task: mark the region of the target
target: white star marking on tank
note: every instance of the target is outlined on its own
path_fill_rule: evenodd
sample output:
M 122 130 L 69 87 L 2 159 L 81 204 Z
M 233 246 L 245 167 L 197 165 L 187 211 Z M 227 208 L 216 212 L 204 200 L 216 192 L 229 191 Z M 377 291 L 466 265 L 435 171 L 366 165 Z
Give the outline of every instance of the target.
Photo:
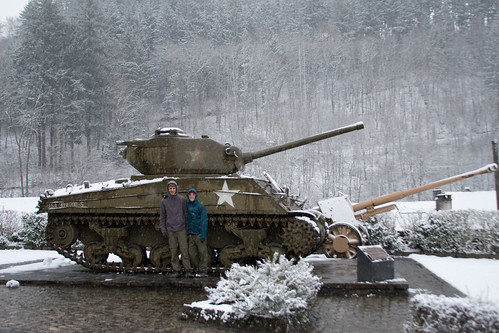
M 222 190 L 216 191 L 214 192 L 219 196 L 218 200 L 217 205 L 220 205 L 226 202 L 231 206 L 234 208 L 234 204 L 232 198 L 232 196 L 239 192 L 239 190 L 229 190 L 229 189 L 227 184 L 225 180 L 223 185 Z
M 191 163 L 193 163 L 197 162 L 203 164 L 204 164 L 204 160 L 203 151 L 198 148 L 196 150 L 190 151 L 187 152 L 191 159 Z

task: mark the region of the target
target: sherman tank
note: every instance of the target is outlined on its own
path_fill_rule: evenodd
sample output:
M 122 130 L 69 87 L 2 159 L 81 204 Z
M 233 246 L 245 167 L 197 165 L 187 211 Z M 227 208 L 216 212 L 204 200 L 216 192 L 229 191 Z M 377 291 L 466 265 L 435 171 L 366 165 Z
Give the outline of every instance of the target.
M 177 128 L 159 128 L 150 138 L 116 142 L 125 148 L 120 153 L 140 174 L 126 178 L 92 184 L 70 185 L 56 191 L 47 190 L 40 197 L 38 213 L 49 213 L 46 234 L 48 244 L 65 256 L 87 267 L 97 270 L 128 272 L 153 272 L 166 271 L 170 262 L 170 253 L 166 238 L 161 234 L 159 222 L 159 207 L 169 181 L 177 181 L 180 195 L 185 195 L 188 188 L 197 188 L 198 198 L 206 207 L 209 219 L 207 243 L 212 252 L 212 263 L 226 268 L 235 262 L 242 262 L 269 257 L 274 253 L 284 254 L 289 257 L 304 257 L 317 250 L 323 243 L 328 232 L 324 215 L 316 210 L 304 208 L 305 201 L 289 193 L 288 189 L 279 185 L 271 176 L 265 173 L 263 178 L 243 176 L 237 173 L 255 159 L 364 128 L 362 121 L 354 124 L 255 152 L 246 153 L 228 143 L 221 144 L 205 136 L 194 138 Z M 108 256 L 112 253 L 122 258 L 120 263 L 108 263 Z

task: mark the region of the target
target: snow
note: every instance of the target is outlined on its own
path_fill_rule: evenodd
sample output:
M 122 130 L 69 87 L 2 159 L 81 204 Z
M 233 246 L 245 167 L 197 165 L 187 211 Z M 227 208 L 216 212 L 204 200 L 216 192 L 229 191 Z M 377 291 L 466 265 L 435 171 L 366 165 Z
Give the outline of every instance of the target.
M 482 258 L 478 259 L 466 258 L 440 257 L 435 256 L 411 254 L 409 257 L 418 262 L 445 281 L 468 296 L 482 300 L 493 302 L 499 307 L 499 260 Z
M 339 196 L 322 200 L 317 203 L 321 211 L 326 217 L 330 218 L 334 221 L 338 221 L 352 223 L 357 223 L 353 211 L 352 205 L 350 201 L 347 196 L 341 194 Z
M 0 266 L 5 265 L 25 262 L 39 260 L 44 260 L 45 258 L 49 258 L 54 259 L 63 257 L 57 251 L 41 250 L 31 250 L 27 249 L 17 250 L 11 249 L 13 250 L 0 250 Z
M 24 8 L 27 4 L 29 0 L 14 0 L 16 1 L 8 0 L 0 0 L 0 22 L 4 21 L 9 17 L 17 18 L 24 9 Z
M 42 270 L 62 267 L 65 266 L 72 265 L 76 264 L 76 263 L 67 258 L 62 257 L 62 256 L 55 258 L 49 256 L 44 258 L 42 262 L 27 264 L 16 266 L 11 267 L 0 270 L 0 275 L 6 273 L 18 273 L 30 271 Z
M 85 184 L 77 185 L 68 184 L 65 188 L 58 189 L 54 191 L 52 190 L 47 190 L 45 194 L 49 191 L 52 192 L 48 195 L 49 197 L 56 196 L 63 196 L 73 194 L 78 194 L 88 192 L 92 192 L 104 190 L 111 190 L 126 187 L 132 187 L 147 184 L 155 183 L 163 181 L 167 177 L 164 177 L 147 180 L 148 179 L 143 180 L 133 181 L 127 178 L 125 178 L 96 183 L 89 184 L 86 187 Z
M 14 280 L 10 280 L 6 283 L 6 287 L 9 288 L 17 288 L 21 285 L 20 284 L 18 281 Z
M 0 212 L 10 210 L 8 211 L 13 211 L 21 213 L 35 213 L 37 210 L 37 206 L 39 198 L 37 197 L 25 197 L 21 198 L 0 198 Z
M 496 191 L 477 191 L 475 192 L 447 192 L 444 194 L 450 194 L 452 199 L 452 209 L 465 209 L 486 210 L 488 211 L 497 210 L 497 206 Z
M 417 214 L 425 212 L 435 211 L 436 207 L 436 205 L 435 201 L 419 201 L 417 202 L 399 202 L 393 203 L 391 204 L 395 204 L 397 210 L 402 214 Z

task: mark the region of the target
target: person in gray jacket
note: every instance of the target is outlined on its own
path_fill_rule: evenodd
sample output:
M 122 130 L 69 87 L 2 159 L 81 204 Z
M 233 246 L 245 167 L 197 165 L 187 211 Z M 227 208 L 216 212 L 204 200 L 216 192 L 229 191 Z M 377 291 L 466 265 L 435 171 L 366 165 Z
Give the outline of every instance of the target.
M 167 237 L 171 254 L 171 263 L 173 271 L 173 275 L 177 277 L 181 277 L 181 269 L 179 259 L 179 248 L 183 265 L 188 277 L 193 277 L 192 269 L 188 252 L 188 237 L 187 239 L 188 226 L 187 201 L 185 197 L 178 195 L 178 186 L 176 182 L 172 180 L 167 183 L 168 192 L 162 200 L 160 207 L 160 221 L 161 231 L 164 236 Z

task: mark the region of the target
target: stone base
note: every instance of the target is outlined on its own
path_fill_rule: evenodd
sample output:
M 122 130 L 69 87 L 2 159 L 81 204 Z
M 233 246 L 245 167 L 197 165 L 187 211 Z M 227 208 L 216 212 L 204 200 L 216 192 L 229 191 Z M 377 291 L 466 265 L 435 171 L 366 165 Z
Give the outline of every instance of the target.
M 381 281 L 394 279 L 394 261 L 392 257 L 386 253 L 386 251 L 380 246 L 359 246 L 357 253 L 357 281 Z

